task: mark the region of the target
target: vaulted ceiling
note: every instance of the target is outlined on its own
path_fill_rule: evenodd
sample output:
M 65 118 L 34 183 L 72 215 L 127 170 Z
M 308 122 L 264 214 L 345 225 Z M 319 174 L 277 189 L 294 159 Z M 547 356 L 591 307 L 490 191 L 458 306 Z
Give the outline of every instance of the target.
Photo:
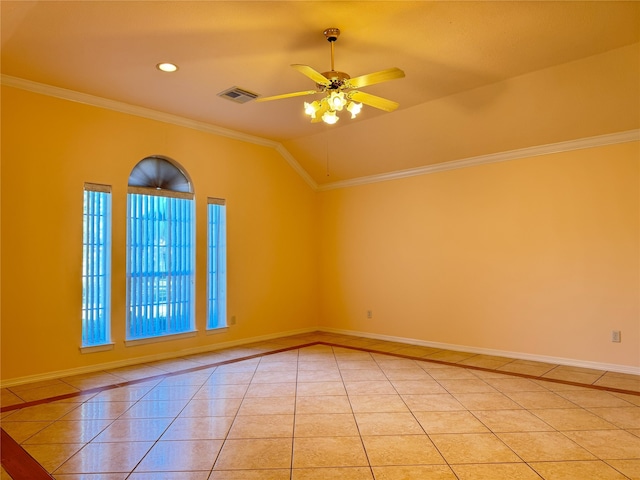
M 321 185 L 513 149 L 595 133 L 608 133 L 632 126 L 637 104 L 623 120 L 606 118 L 597 126 L 584 126 L 578 117 L 573 129 L 553 125 L 554 116 L 535 103 L 548 100 L 536 92 L 527 99 L 529 75 L 629 46 L 640 53 L 640 2 L 578 1 L 417 2 L 287 1 L 55 1 L 1 1 L 2 77 L 21 79 L 146 108 L 280 143 L 317 184 Z M 391 114 L 366 106 L 356 120 L 345 116 L 334 126 L 311 122 L 303 113 L 304 96 L 262 103 L 251 101 L 242 105 L 216 95 L 234 85 L 263 96 L 314 89 L 313 81 L 291 68 L 290 64 L 306 64 L 321 72 L 330 70 L 330 46 L 322 32 L 329 27 L 338 27 L 342 33 L 335 45 L 335 68 L 354 77 L 392 67 L 402 68 L 407 77 L 363 88 L 366 92 L 397 101 L 401 106 Z M 514 119 L 504 118 L 507 110 L 495 106 L 519 93 L 525 113 Z M 166 61 L 179 65 L 179 70 L 171 75 L 155 69 L 156 64 Z M 478 136 L 459 127 L 466 122 L 477 126 Z M 580 90 L 576 77 L 568 78 Z M 574 123 L 561 116 L 562 124 Z

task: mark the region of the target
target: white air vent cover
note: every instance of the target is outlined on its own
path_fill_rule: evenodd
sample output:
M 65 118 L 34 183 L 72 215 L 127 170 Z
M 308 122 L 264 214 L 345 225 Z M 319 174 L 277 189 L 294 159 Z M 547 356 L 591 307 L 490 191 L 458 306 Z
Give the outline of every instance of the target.
M 218 96 L 228 99 L 237 103 L 245 103 L 254 99 L 260 95 L 246 90 L 238 87 L 232 87 L 222 92 L 218 93 Z

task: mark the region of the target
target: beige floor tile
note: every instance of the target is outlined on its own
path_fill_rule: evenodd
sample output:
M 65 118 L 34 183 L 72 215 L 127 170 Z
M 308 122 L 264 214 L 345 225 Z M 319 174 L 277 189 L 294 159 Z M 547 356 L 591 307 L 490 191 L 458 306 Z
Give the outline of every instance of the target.
M 295 437 L 311 437 L 358 436 L 359 434 L 354 415 L 349 412 L 344 414 L 297 414 L 295 418 L 295 429 L 294 433 Z
M 516 392 L 539 391 L 547 391 L 543 386 L 528 379 L 503 376 L 497 378 L 484 378 L 484 381 L 500 392 Z
M 0 406 L 4 407 L 21 404 L 25 402 L 21 398 L 6 388 L 2 388 L 0 391 Z
M 296 414 L 330 413 L 352 413 L 351 405 L 349 399 L 346 395 L 338 396 L 325 395 L 325 396 L 317 395 L 319 396 L 297 396 L 296 401 L 295 410 Z
M 534 376 L 541 376 L 553 369 L 556 365 L 522 360 L 516 360 L 497 369 L 502 371 Z
M 163 441 L 157 442 L 145 456 L 135 470 L 136 472 L 174 471 L 195 470 L 211 470 L 222 445 L 222 440 L 183 440 L 181 441 Z
M 562 408 L 575 408 L 577 405 L 555 393 L 551 392 L 507 392 L 504 394 L 524 408 L 529 409 Z
M 498 392 L 488 392 L 486 393 L 454 393 L 453 396 L 465 407 L 470 410 L 499 410 L 518 409 L 522 408 L 518 404 L 502 393 Z
M 301 396 L 342 395 L 346 395 L 345 385 L 341 382 L 335 381 L 337 382 L 318 382 L 298 383 L 296 390 L 297 396 Z
M 586 479 L 609 480 L 623 480 L 627 478 L 610 466 L 603 462 L 599 461 L 568 461 L 564 462 L 551 462 L 531 463 L 531 467 L 546 479 L 551 480 L 565 480 Z
M 121 419 L 132 418 L 173 418 L 180 414 L 187 404 L 189 400 L 164 400 L 148 401 L 143 399 L 132 406 L 120 416 Z
M 630 375 L 616 374 L 608 372 L 595 382 L 596 385 L 625 390 L 640 392 L 640 376 Z
M 454 465 L 452 468 L 460 480 L 540 480 L 540 476 L 525 463 L 507 463 L 503 464 L 484 464 Z
M 270 469 L 268 470 L 214 470 L 208 480 L 290 480 L 290 469 Z
M 441 384 L 434 380 L 417 381 L 415 380 L 395 380 L 391 382 L 396 391 L 401 395 L 408 394 L 443 394 L 448 393 Z
M 490 433 L 473 433 L 469 434 L 443 434 L 431 435 L 429 436 L 445 459 L 450 464 L 485 463 L 508 463 L 521 462 L 520 458 L 496 436 Z
M 248 390 L 249 384 L 215 384 L 213 385 L 205 385 L 193 396 L 192 400 L 202 400 L 218 398 L 243 398 Z
M 401 396 L 408 407 L 412 412 L 429 411 L 446 411 L 465 410 L 465 407 L 450 394 L 446 393 L 444 394 L 406 394 Z
M 210 398 L 212 399 L 200 400 L 191 400 L 179 414 L 180 417 L 202 417 L 225 416 L 234 416 L 237 414 L 242 402 L 242 398 Z
M 250 383 L 255 373 L 254 371 L 215 371 L 204 384 L 207 385 L 241 385 Z
M 291 468 L 292 445 L 292 438 L 277 439 L 228 439 L 224 444 L 214 467 L 214 471 L 219 470 L 286 469 Z
M 467 411 L 450 411 L 448 412 L 414 412 L 415 416 L 427 434 L 452 433 L 485 433 L 489 431 L 484 424 L 477 419 L 474 415 Z
M 57 420 L 77 408 L 80 404 L 65 402 L 55 402 L 51 403 L 38 405 L 27 407 L 15 412 L 9 417 L 11 421 L 52 421 Z
M 180 417 L 174 420 L 161 437 L 162 440 L 193 440 L 216 439 L 225 439 L 235 418 L 231 417 L 215 416 L 217 417 Z
M 298 367 L 296 359 L 288 361 L 283 361 L 261 362 L 256 369 L 254 378 L 262 376 L 266 378 L 272 376 L 276 377 L 273 381 L 292 381 L 290 380 L 278 380 L 277 377 L 280 374 L 284 377 L 289 377 L 291 374 L 296 375 Z
M 128 473 L 99 473 L 95 474 L 85 473 L 78 474 L 56 474 L 55 477 L 56 480 L 124 480 L 130 478 Z
M 492 369 L 496 369 L 512 362 L 512 360 L 504 357 L 491 356 L 485 355 L 476 355 L 476 356 L 457 362 L 461 365 L 465 365 L 478 367 Z
M 117 443 L 90 443 L 73 456 L 54 472 L 54 474 L 63 473 L 102 473 L 131 472 L 143 457 L 154 444 L 151 442 L 119 442 Z
M 263 415 L 286 414 L 293 415 L 295 411 L 296 398 L 292 396 L 285 397 L 259 397 L 245 398 L 242 403 L 238 411 L 238 415 Z
M 464 379 L 475 380 L 479 378 L 469 369 L 452 366 L 435 365 L 428 363 L 423 363 L 421 366 L 431 377 L 437 380 L 445 379 L 456 380 Z
M 217 369 L 213 368 L 203 368 L 193 372 L 182 374 L 172 375 L 165 378 L 157 385 L 161 386 L 178 386 L 189 385 L 202 386 Z
M 59 420 L 46 427 L 25 441 L 24 444 L 49 444 L 56 443 L 60 444 L 67 443 L 88 443 L 110 424 L 112 420 L 84 420 L 78 421 L 74 420 L 70 421 Z
M 427 435 L 391 435 L 389 436 L 363 436 L 362 438 L 369 461 L 372 466 L 399 465 L 411 465 L 444 464 L 444 460 L 435 447 Z
M 411 480 L 418 479 L 441 480 L 457 480 L 455 475 L 451 469 L 445 465 L 420 465 L 416 466 L 392 466 L 372 467 L 376 480 Z
M 344 386 L 348 395 L 358 395 L 381 394 L 394 394 L 398 393 L 392 384 L 387 380 L 383 380 L 379 381 L 345 381 Z
M 409 412 L 408 408 L 400 396 L 396 394 L 392 395 L 353 395 L 349 396 L 349 400 L 354 413 L 371 412 Z
M 564 432 L 568 437 L 601 459 L 640 459 L 640 438 L 630 433 L 623 430 L 599 430 L 597 431 L 578 431 Z
M 133 385 L 115 388 L 103 391 L 94 396 L 89 402 L 136 402 L 146 395 L 155 385 L 144 384 L 146 385 Z
M 632 407 L 631 403 L 606 391 L 591 390 L 585 388 L 583 389 L 558 392 L 559 395 L 576 404 L 584 408 L 597 407 Z
M 311 437 L 309 438 L 299 437 L 294 440 L 293 451 L 293 468 L 339 467 L 356 466 L 368 466 L 368 462 L 360 437 Z
M 32 436 L 45 428 L 51 424 L 51 421 L 37 421 L 39 422 L 29 421 L 16 422 L 10 421 L 3 421 L 1 424 L 2 429 L 18 443 L 22 443 Z
M 291 438 L 293 431 L 293 427 L 294 415 L 246 415 L 236 417 L 228 434 L 228 438 L 236 439 L 245 438 Z
M 160 438 L 160 437 L 170 424 L 172 419 L 168 418 L 154 418 L 152 419 L 130 419 L 116 420 L 98 435 L 93 441 L 98 442 L 137 442 L 154 441 Z
M 115 420 L 127 411 L 136 402 L 94 402 L 90 401 L 82 404 L 61 418 L 63 420 L 97 420 L 102 419 L 111 420 Z
M 542 431 L 553 431 L 553 428 L 528 411 L 522 409 L 520 410 L 496 410 L 474 411 L 473 414 L 477 418 L 493 432 L 519 432 Z
M 353 370 L 345 369 L 341 369 L 341 375 L 344 381 L 383 381 L 387 379 L 386 375 L 380 369 L 376 367 L 376 369 L 351 369 Z
M 65 377 L 60 379 L 71 386 L 80 390 L 84 390 L 112 385 L 122 382 L 122 379 L 114 375 L 104 372 L 83 374 Z
M 252 379 L 251 380 L 251 384 L 262 384 L 285 383 L 295 383 L 297 380 L 297 367 L 294 365 L 295 370 L 291 371 L 256 371 Z
M 327 369 L 307 370 L 302 370 L 298 371 L 297 381 L 301 383 L 310 382 L 328 382 L 341 381 L 341 375 L 337 368 L 336 369 L 326 370 Z
M 358 413 L 354 415 L 361 435 L 403 435 L 420 434 L 424 433 L 423 429 L 411 413 Z
M 130 475 L 127 480 L 209 480 L 209 470 L 204 471 L 179 471 L 157 472 L 135 472 Z
M 518 433 L 498 433 L 499 438 L 521 457 L 525 462 L 548 461 L 589 460 L 595 459 L 593 455 L 560 432 L 522 432 Z
M 291 479 L 294 480 L 325 480 L 329 479 L 352 480 L 373 480 L 371 469 L 367 467 L 352 467 L 330 468 L 315 468 L 293 469 Z M 290 480 L 287 475 L 287 480 Z
M 427 372 L 422 369 L 418 367 L 412 367 L 414 368 L 390 369 L 388 368 L 383 370 L 386 376 L 390 380 L 425 380 L 423 381 L 434 380 Z
M 201 386 L 191 385 L 163 386 L 158 385 L 149 391 L 145 396 L 140 399 L 143 401 L 151 401 L 155 402 L 160 401 L 166 401 L 189 400 L 197 393 Z
M 341 372 L 345 370 L 373 370 L 379 372 L 381 371 L 376 362 L 371 358 L 364 360 L 338 359 L 337 362 L 338 367 Z
M 572 409 L 553 409 L 531 410 L 531 413 L 535 415 L 559 431 L 578 430 L 597 430 L 616 429 L 617 427 L 598 416 L 586 410 L 578 408 Z
M 450 393 L 454 394 L 459 393 L 493 393 L 497 392 L 493 387 L 484 381 L 479 379 L 439 379 L 438 382 L 443 387 Z
M 55 444 L 24 445 L 23 448 L 48 472 L 53 472 L 61 465 L 79 451 L 84 445 L 84 443 L 67 443 L 63 444 L 57 443 Z
M 629 429 L 640 428 L 640 407 L 595 407 L 588 410 L 620 428 Z
M 462 352 L 447 350 L 442 350 L 422 357 L 426 359 L 442 361 L 444 362 L 457 363 L 475 356 L 475 354 L 470 353 L 466 352 Z
M 542 377 L 586 384 L 593 384 L 602 376 L 604 372 L 591 370 L 589 371 L 560 366 L 544 374 Z
M 263 384 L 250 384 L 245 397 L 274 397 L 295 396 L 296 392 L 296 383 L 267 383 Z
M 625 475 L 629 478 L 633 480 L 640 480 L 640 460 L 607 460 L 606 464 L 607 463 L 620 472 Z

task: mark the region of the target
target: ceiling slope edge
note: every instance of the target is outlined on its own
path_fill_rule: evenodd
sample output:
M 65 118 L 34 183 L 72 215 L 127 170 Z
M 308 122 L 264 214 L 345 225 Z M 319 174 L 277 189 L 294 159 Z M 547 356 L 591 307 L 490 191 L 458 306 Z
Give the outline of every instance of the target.
M 325 191 L 393 180 L 410 177 L 487 164 L 495 163 L 569 151 L 630 142 L 640 141 L 640 129 L 607 134 L 543 145 L 478 156 L 410 169 L 340 181 L 319 185 L 316 191 Z
M 6 75 L 0 75 L 0 84 L 44 95 L 119 112 L 188 128 L 229 138 L 275 149 L 303 179 L 313 190 L 317 190 L 318 185 L 287 150 L 278 142 L 252 135 L 175 115 L 162 112 L 147 108 L 79 92 Z
M 340 181 L 319 185 L 281 143 L 260 137 L 171 114 L 161 112 L 151 109 L 27 80 L 6 75 L 0 75 L 0 84 L 62 99 L 176 125 L 275 149 L 312 189 L 319 192 L 435 173 L 450 170 L 519 159 L 530 157 L 614 144 L 640 141 L 640 129 L 632 130 L 537 146 L 445 162 L 433 165 Z

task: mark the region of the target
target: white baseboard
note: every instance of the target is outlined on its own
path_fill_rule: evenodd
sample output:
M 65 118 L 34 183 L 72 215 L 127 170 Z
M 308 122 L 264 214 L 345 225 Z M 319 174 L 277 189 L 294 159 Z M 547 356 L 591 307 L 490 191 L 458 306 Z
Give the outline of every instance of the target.
M 57 379 L 70 376 L 86 374 L 115 369 L 140 364 L 147 363 L 215 351 L 238 346 L 271 340 L 284 337 L 315 332 L 319 330 L 318 328 L 306 328 L 247 338 L 231 341 L 213 344 L 139 357 L 62 370 L 59 370 L 36 375 L 32 375 L 10 379 L 1 382 L 0 387 L 3 388 L 36 382 Z
M 518 352 L 497 350 L 460 345 L 426 341 L 416 339 L 386 335 L 368 333 L 366 332 L 320 327 L 316 331 L 346 335 L 350 335 L 379 340 L 390 341 L 412 345 L 473 353 L 478 354 L 488 355 L 560 365 L 577 367 L 621 373 L 636 375 L 640 375 L 640 367 L 587 361 Z
M 87 366 L 49 372 L 42 374 L 26 376 L 2 381 L 0 387 L 5 388 L 24 384 L 104 371 L 140 364 L 204 353 L 290 336 L 319 332 L 356 336 L 365 338 L 402 343 L 412 345 L 504 357 L 561 365 L 593 369 L 635 375 L 640 375 L 640 367 L 594 362 L 509 351 L 505 351 L 460 345 L 426 341 L 411 338 L 369 333 L 358 331 L 321 327 L 312 327 L 247 338 L 231 341 L 145 356 Z

